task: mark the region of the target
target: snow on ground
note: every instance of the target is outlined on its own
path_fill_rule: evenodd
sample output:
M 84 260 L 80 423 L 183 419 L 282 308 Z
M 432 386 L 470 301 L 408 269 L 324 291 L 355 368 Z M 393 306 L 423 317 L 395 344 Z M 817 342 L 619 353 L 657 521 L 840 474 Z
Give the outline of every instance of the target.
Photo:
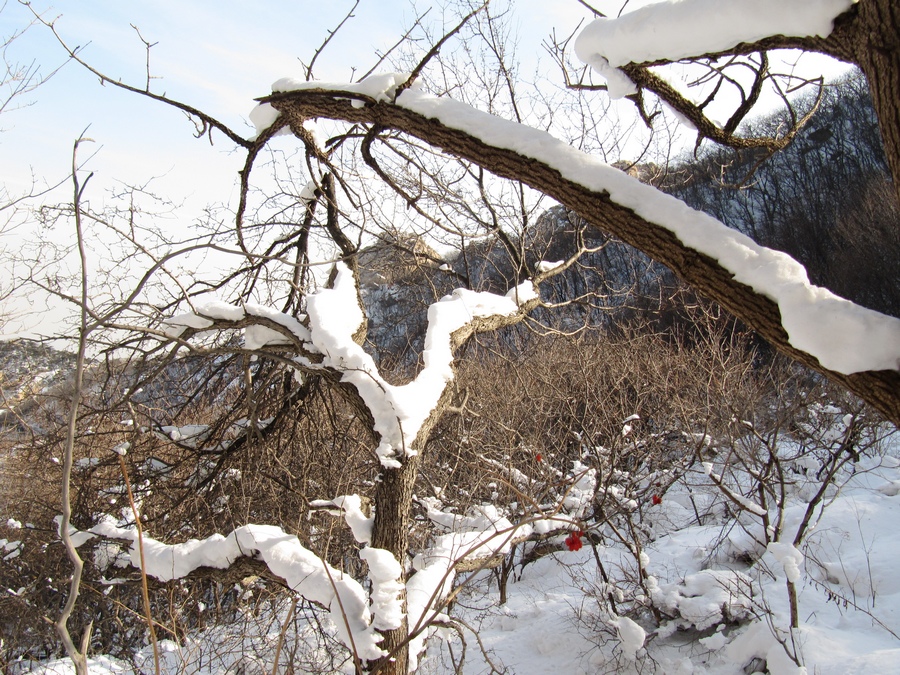
M 687 675 L 742 675 L 748 666 L 777 675 L 827 675 L 895 673 L 900 662 L 900 582 L 896 562 L 900 557 L 900 458 L 900 439 L 895 431 L 891 445 L 842 469 L 827 496 L 826 508 L 797 549 L 790 545 L 816 483 L 813 470 L 807 481 L 798 472 L 784 512 L 783 545 L 767 547 L 754 538 L 761 532 L 758 515 L 748 510 L 735 517 L 726 506 L 704 467 L 696 466 L 645 513 L 644 524 L 655 534 L 644 550 L 646 593 L 665 616 L 657 627 L 647 611 L 637 611 L 617 589 L 634 588 L 637 575 L 634 555 L 610 540 L 573 551 L 562 549 L 514 571 L 508 584 L 508 603 L 500 605 L 495 574 L 485 571 L 475 573 L 449 614 L 466 622 L 465 673 L 489 673 L 492 668 L 531 675 L 543 673 L 650 672 Z M 190 636 L 183 646 L 162 642 L 164 673 L 188 672 L 223 674 L 251 662 L 269 673 L 284 609 L 280 614 L 258 618 L 255 625 L 268 627 L 256 636 L 244 626 L 218 626 Z M 441 627 L 429 642 L 429 651 L 420 661 L 419 673 L 453 673 L 451 654 L 459 660 L 462 646 L 454 631 Z M 797 583 L 800 627 L 792 638 L 786 628 L 789 609 L 786 582 L 789 576 Z M 91 673 L 135 673 L 133 665 L 100 656 L 93 658 Z M 30 671 L 42 675 L 74 672 L 66 661 L 56 661 Z M 134 657 L 142 673 L 153 672 L 149 646 Z M 628 616 L 611 617 L 607 605 L 610 591 L 621 609 L 632 609 Z M 309 632 L 305 651 L 325 658 Z M 782 641 L 790 651 L 799 649 L 802 667 L 790 660 Z M 614 586 L 605 585 L 596 562 L 601 561 Z M 227 640 L 238 645 L 222 655 Z M 704 521 L 698 524 L 691 499 Z
M 593 551 L 558 552 L 526 567 L 515 582 L 510 582 L 508 604 L 498 607 L 495 581 L 485 578 L 462 595 L 459 612 L 469 625 L 475 627 L 494 664 L 518 673 L 658 672 L 676 674 L 741 675 L 754 657 L 766 661 L 772 675 L 811 673 L 833 675 L 900 672 L 900 580 L 895 563 L 900 555 L 900 533 L 894 525 L 900 515 L 900 496 L 893 488 L 900 474 L 895 456 L 900 447 L 895 441 L 894 455 L 863 460 L 842 478 L 849 481 L 826 508 L 825 515 L 800 547 L 805 555 L 795 571 L 743 533 L 733 519 L 707 525 L 690 524 L 661 536 L 647 549 L 649 574 L 658 579 L 658 603 L 683 619 L 663 623 L 658 629 L 645 619 L 639 625 L 647 633 L 645 648 L 633 656 L 635 642 L 598 609 L 604 599 Z M 800 627 L 797 637 L 806 671 L 791 661 L 763 618 L 765 608 L 770 608 L 776 626 L 787 626 L 786 569 L 798 575 Z M 685 485 L 673 487 L 659 506 L 658 521 L 684 524 L 688 513 L 680 504 L 688 495 Z M 635 570 L 620 548 L 596 548 L 608 572 L 620 577 Z M 423 663 L 424 673 L 450 673 L 449 652 L 434 650 Z M 470 634 L 465 673 L 491 672 Z M 807 506 L 797 496 L 786 509 L 786 532 L 792 537 Z M 762 556 L 752 567 L 746 564 L 747 556 Z M 656 672 L 650 667 L 649 656 L 658 664 Z

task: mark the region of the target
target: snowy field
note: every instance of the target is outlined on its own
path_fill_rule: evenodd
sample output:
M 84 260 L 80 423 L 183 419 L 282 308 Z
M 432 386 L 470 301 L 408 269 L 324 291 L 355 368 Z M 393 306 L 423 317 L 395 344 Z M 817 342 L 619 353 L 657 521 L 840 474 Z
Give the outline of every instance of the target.
M 633 523 L 646 543 L 637 554 L 616 540 L 606 524 L 594 523 L 581 534 L 573 530 L 546 541 L 555 551 L 538 557 L 529 543 L 517 549 L 506 589 L 507 600 L 501 606 L 497 571 L 459 573 L 455 581 L 465 585 L 449 612 L 462 628 L 465 650 L 456 629 L 433 627 L 418 672 L 511 673 L 652 673 L 728 675 L 757 672 L 830 675 L 896 673 L 900 662 L 900 584 L 897 580 L 900 534 L 894 526 L 900 516 L 900 443 L 897 432 L 883 429 L 865 457 L 821 457 L 783 437 L 778 451 L 789 474 L 785 479 L 785 508 L 762 508 L 752 495 L 753 476 L 710 443 L 707 462 L 693 464 L 668 490 L 634 511 Z M 232 626 L 216 626 L 189 636 L 182 645 L 161 642 L 162 673 L 271 673 L 287 604 Z M 91 660 L 91 673 L 153 673 L 153 661 L 149 646 L 134 656 L 140 667 L 98 655 Z M 488 531 L 486 518 L 502 533 L 509 522 L 502 509 L 484 505 L 476 518 L 443 522 L 457 525 L 450 537 L 464 536 L 466 529 Z M 304 653 L 304 663 L 326 667 L 328 650 L 311 626 L 291 653 Z M 572 473 L 565 513 L 583 513 L 588 485 L 593 475 L 580 469 Z M 825 405 L 820 417 L 833 420 L 827 438 L 839 442 L 846 437 L 848 417 Z M 791 632 L 787 581 L 796 583 L 799 627 Z M 43 674 L 75 672 L 65 660 L 36 666 L 30 672 Z M 763 521 L 776 528 L 781 517 L 779 541 L 765 545 Z M 829 486 L 815 476 L 839 465 Z M 791 544 L 802 522 L 808 522 L 805 535 L 796 548 Z M 329 672 L 352 672 L 352 663 L 346 661 Z M 814 510 L 808 507 L 821 492 L 821 501 Z M 523 555 L 535 560 L 523 566 Z M 442 521 L 438 509 L 431 519 Z

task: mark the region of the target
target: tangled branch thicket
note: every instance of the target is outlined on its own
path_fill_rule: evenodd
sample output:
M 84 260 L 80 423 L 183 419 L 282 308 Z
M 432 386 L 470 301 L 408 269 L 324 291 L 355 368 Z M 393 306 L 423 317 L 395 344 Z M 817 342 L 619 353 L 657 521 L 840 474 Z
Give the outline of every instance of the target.
M 656 331 L 638 324 L 570 336 L 509 331 L 474 344 L 457 377 L 455 407 L 433 431 L 416 484 L 411 553 L 424 549 L 435 532 L 428 508 L 464 514 L 490 503 L 514 523 L 560 507 L 573 485 L 571 472 L 595 471 L 598 477 L 590 509 L 579 516 L 587 540 L 598 544 L 613 536 L 637 551 L 654 537 L 651 506 L 698 461 L 744 443 L 735 434 L 735 420 L 752 420 L 758 430 L 801 438 L 796 423 L 827 396 L 821 379 L 760 349 L 746 331 L 712 307 L 689 300 L 680 310 L 691 317 L 691 330 Z M 87 530 L 101 513 L 129 514 L 118 458 L 110 449 L 120 442 L 131 442 L 126 464 L 147 535 L 170 544 L 208 536 L 254 521 L 280 525 L 337 568 L 357 577 L 362 576 L 357 544 L 340 521 L 312 503 L 321 496 L 357 493 L 371 501 L 376 477 L 370 460 L 369 429 L 328 380 L 310 378 L 282 424 L 266 434 L 265 420 L 279 414 L 279 397 L 257 401 L 259 436 L 233 452 L 227 442 L 249 419 L 234 419 L 245 406 L 235 382 L 244 381 L 240 357 L 215 364 L 189 356 L 171 361 L 146 406 L 110 406 L 110 397 L 138 373 L 121 368 L 90 395 L 78 426 L 73 525 Z M 150 582 L 152 614 L 158 637 L 182 643 L 202 630 L 215 632 L 216 654 L 197 654 L 197 659 L 248 660 L 270 663 L 283 632 L 281 662 L 309 672 L 330 672 L 350 656 L 331 636 L 319 609 L 303 601 L 292 608 L 290 591 L 261 564 L 245 559 L 227 571 L 201 570 L 178 582 Z M 7 431 L 4 440 L 4 508 L 29 525 L 15 532 L 3 528 L 3 537 L 21 539 L 21 553 L 0 564 L 0 585 L 13 590 L 0 598 L 3 658 L 8 667 L 25 659 L 44 660 L 58 653 L 57 637 L 43 618 L 62 605 L 68 570 L 56 533 L 49 526 L 57 512 L 59 437 L 53 434 L 31 438 Z M 125 549 L 116 541 L 93 540 L 80 548 L 88 563 L 74 625 L 93 623 L 91 650 L 130 660 L 146 642 L 146 622 L 140 607 L 140 574 L 120 561 Z M 504 589 L 515 570 L 559 549 L 559 541 L 539 537 L 519 542 L 507 556 L 487 564 Z M 288 373 L 275 367 L 254 373 L 260 393 L 277 390 Z M 34 419 L 51 430 L 63 407 L 47 395 Z M 616 613 L 641 611 L 632 594 L 614 603 Z M 206 449 L 215 433 L 219 452 L 202 451 L 190 434 L 203 435 Z M 231 418 L 217 429 L 192 425 L 202 419 Z M 696 517 L 704 523 L 717 515 L 701 503 Z

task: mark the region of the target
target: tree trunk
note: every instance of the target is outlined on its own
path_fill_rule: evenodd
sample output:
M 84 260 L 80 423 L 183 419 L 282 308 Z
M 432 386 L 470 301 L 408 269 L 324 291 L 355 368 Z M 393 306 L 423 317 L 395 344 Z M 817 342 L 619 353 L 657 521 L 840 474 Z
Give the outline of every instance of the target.
M 420 428 L 412 446 L 417 450 L 416 454 L 405 459 L 400 469 L 382 469 L 375 493 L 375 511 L 371 546 L 390 551 L 405 570 L 410 547 L 409 538 L 412 524 L 411 511 L 416 480 L 427 442 L 434 427 L 450 404 L 453 396 L 452 388 L 446 385 L 436 405 Z M 371 670 L 379 675 L 405 675 L 408 671 L 409 650 L 408 646 L 409 630 L 408 617 L 405 617 L 401 628 L 381 632 L 384 638 L 380 646 L 388 652 L 389 656 L 373 665 Z M 495 323 L 473 321 L 452 336 L 453 350 L 477 331 L 489 329 Z M 515 322 L 510 316 L 497 319 L 498 325 Z
M 895 191 L 900 202 L 900 4 L 895 0 L 865 0 L 859 3 L 854 28 L 852 45 L 854 60 L 867 77 L 884 144 L 885 152 L 893 180 Z
M 383 469 L 375 493 L 375 511 L 372 542 L 372 546 L 390 551 L 405 569 L 409 546 L 410 516 L 414 488 L 420 462 L 420 454 L 407 459 L 399 469 Z M 380 675 L 404 675 L 408 668 L 408 625 L 405 617 L 401 628 L 381 632 L 384 638 L 380 646 L 391 655 L 373 665 L 372 670 Z

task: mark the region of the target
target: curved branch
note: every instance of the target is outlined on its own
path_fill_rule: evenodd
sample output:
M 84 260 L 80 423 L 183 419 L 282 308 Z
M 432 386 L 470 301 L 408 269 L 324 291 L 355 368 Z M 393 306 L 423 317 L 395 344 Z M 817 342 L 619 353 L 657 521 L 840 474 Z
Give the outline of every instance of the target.
M 264 98 L 288 118 L 304 119 L 322 117 L 354 123 L 376 124 L 408 134 L 458 157 L 471 161 L 504 178 L 523 182 L 580 214 L 593 226 L 616 236 L 667 266 L 681 278 L 718 303 L 753 328 L 779 350 L 847 387 L 895 422 L 900 420 L 900 373 L 896 370 L 869 371 L 846 374 L 825 368 L 816 357 L 793 346 L 783 325 L 781 312 L 776 302 L 736 279 L 733 272 L 714 259 L 684 244 L 672 230 L 637 214 L 634 210 L 615 202 L 606 190 L 593 190 L 562 174 L 548 163 L 503 147 L 503 139 L 488 143 L 471 133 L 453 128 L 402 105 L 381 102 L 358 108 L 353 107 L 340 91 L 303 90 L 274 95 Z
M 788 146 L 817 110 L 822 94 L 821 87 L 815 103 L 805 115 L 793 125 L 789 131 L 779 137 L 747 137 L 735 136 L 734 132 L 738 124 L 754 105 L 761 89 L 761 79 L 757 77 L 750 95 L 739 107 L 724 127 L 720 128 L 705 115 L 702 108 L 685 97 L 665 80 L 643 66 L 627 65 L 621 69 L 640 89 L 650 91 L 690 121 L 701 137 L 709 139 L 719 144 L 738 149 L 763 148 L 770 151 L 780 150 Z

